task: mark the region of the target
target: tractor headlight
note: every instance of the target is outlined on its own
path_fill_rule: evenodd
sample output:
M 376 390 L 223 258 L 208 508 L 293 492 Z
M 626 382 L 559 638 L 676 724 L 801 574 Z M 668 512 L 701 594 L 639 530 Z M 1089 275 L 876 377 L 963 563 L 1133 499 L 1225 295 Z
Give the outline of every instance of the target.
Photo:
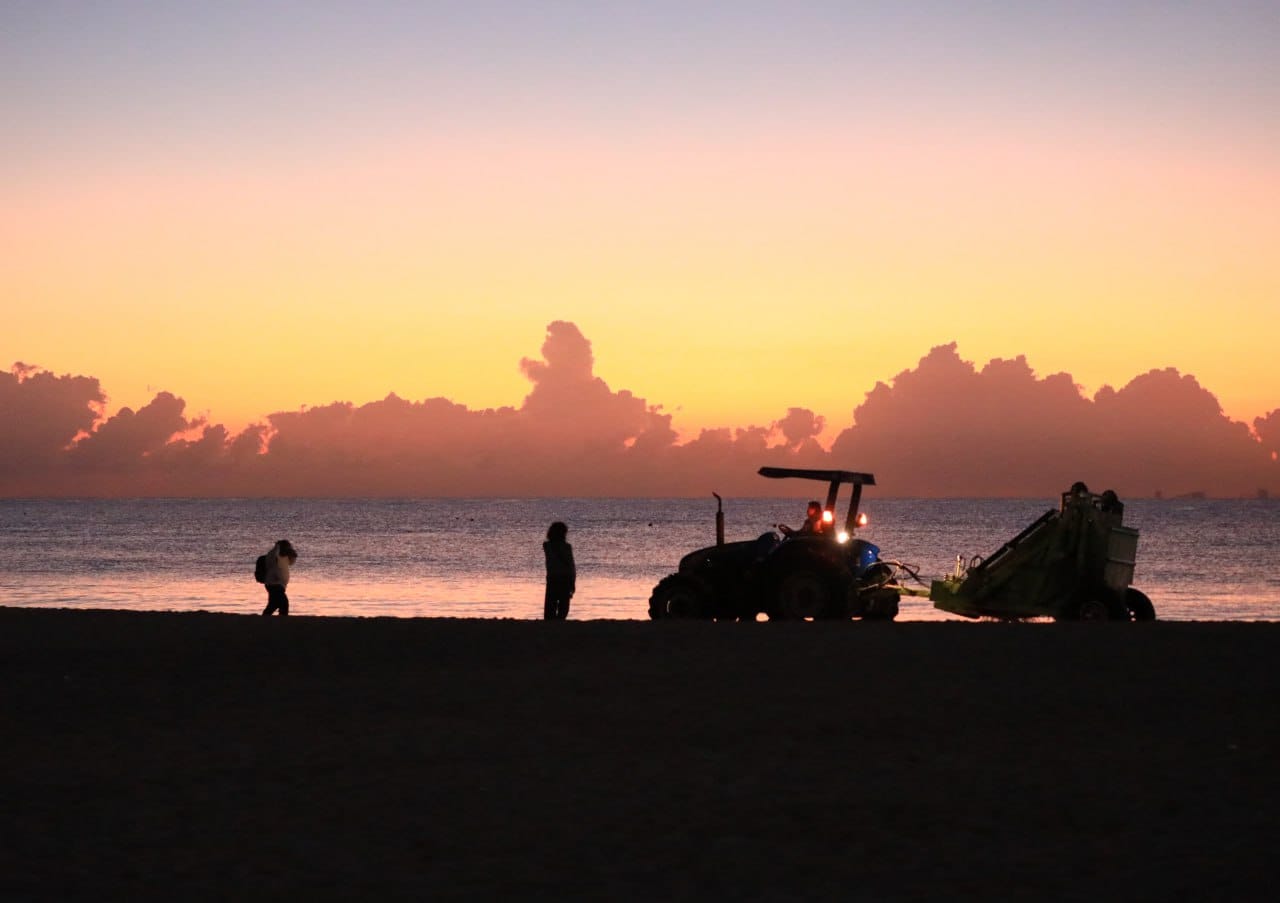
M 849 533 L 841 529 L 836 535 L 837 542 L 841 544 L 847 543 L 850 537 Z

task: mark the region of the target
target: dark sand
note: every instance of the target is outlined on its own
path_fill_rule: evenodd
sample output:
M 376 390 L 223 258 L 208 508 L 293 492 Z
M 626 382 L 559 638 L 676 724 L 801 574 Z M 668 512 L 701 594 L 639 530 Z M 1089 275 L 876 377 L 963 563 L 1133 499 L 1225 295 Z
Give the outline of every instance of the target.
M 285 897 L 667 899 L 1263 899 L 1274 893 L 1280 808 L 1280 624 L 737 624 L 339 619 L 0 609 L 4 742 L 0 899 L 116 898 L 134 894 L 232 899 L 248 893 Z

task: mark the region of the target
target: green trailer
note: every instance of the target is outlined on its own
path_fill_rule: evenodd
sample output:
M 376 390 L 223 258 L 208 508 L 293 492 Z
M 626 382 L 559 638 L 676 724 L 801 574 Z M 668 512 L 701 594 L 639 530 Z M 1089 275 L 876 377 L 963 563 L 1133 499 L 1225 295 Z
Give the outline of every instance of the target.
M 1059 509 L 1051 509 L 987 558 L 957 559 L 956 573 L 932 582 L 928 595 L 936 608 L 970 618 L 1024 619 L 1048 616 L 1059 620 L 1104 620 L 1145 621 L 1155 619 L 1154 606 L 1144 593 L 1130 585 L 1134 575 L 1139 531 L 1123 524 L 1124 506 L 1112 490 L 1093 495 L 1083 483 L 1077 483 L 1062 495 Z

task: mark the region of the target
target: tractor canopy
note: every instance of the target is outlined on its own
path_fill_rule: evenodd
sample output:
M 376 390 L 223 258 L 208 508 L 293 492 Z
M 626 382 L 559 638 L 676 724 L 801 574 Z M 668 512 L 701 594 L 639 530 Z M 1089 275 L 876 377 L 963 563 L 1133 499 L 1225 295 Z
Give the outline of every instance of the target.
M 873 474 L 840 470 L 808 469 L 765 466 L 758 471 L 760 475 L 769 478 L 797 478 L 828 482 L 828 491 L 824 509 L 834 513 L 840 485 L 844 483 L 852 484 L 852 494 L 845 527 L 847 533 L 852 534 L 857 524 L 857 518 L 862 488 L 865 485 L 876 485 Z

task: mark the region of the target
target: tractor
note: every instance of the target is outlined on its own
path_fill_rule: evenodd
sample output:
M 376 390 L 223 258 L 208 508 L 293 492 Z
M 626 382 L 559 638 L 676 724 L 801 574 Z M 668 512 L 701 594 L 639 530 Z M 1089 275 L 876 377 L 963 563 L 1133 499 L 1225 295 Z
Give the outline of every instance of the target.
M 867 522 L 858 512 L 863 486 L 876 484 L 872 474 L 847 471 L 764 467 L 758 473 L 767 478 L 796 478 L 829 483 L 820 519 L 808 529 L 783 536 L 771 529 L 753 540 L 725 543 L 722 505 L 718 505 L 716 520 L 716 545 L 694 551 L 682 557 L 677 571 L 656 584 L 648 604 L 651 619 L 755 620 L 761 612 L 771 620 L 832 619 L 892 620 L 897 615 L 900 595 L 895 564 L 880 560 L 878 546 L 852 536 L 856 528 Z M 836 530 L 834 514 L 839 491 L 842 485 L 851 484 L 852 492 L 844 529 Z
M 936 608 L 966 617 L 1016 620 L 1049 616 L 1057 620 L 1099 620 L 1148 621 L 1156 619 L 1153 602 L 1142 592 L 1130 585 L 1134 574 L 1139 532 L 1122 524 L 1124 507 L 1113 490 L 1093 495 L 1081 481 L 1062 494 L 1060 508 L 1046 510 L 1043 515 L 985 559 L 957 557 L 956 573 L 932 582 L 928 595 Z

